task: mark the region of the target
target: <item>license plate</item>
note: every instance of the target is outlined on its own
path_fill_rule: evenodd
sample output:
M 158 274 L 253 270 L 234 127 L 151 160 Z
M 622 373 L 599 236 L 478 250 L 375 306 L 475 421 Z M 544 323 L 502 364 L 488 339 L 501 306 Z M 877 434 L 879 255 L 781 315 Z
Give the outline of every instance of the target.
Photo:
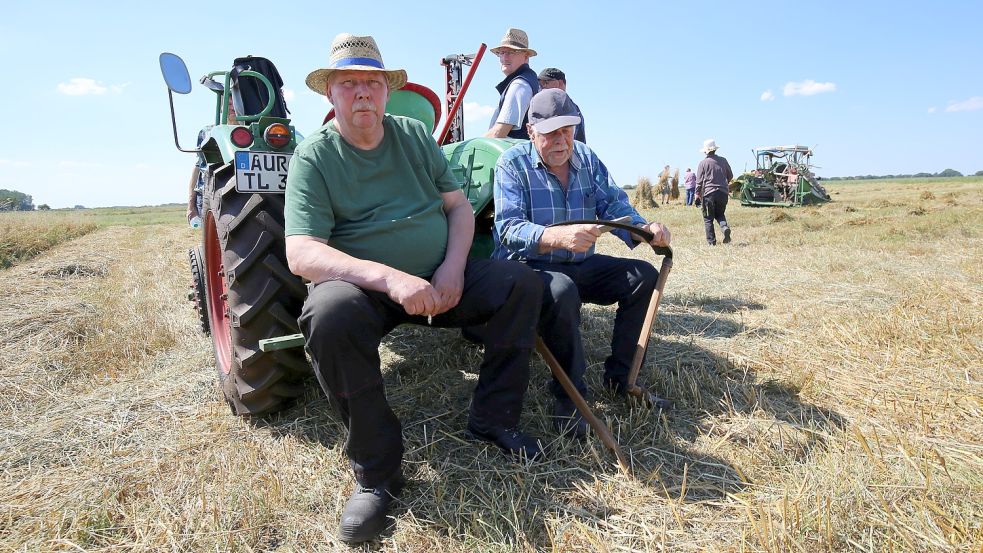
M 235 153 L 236 183 L 236 191 L 246 193 L 285 193 L 287 176 L 291 154 L 263 152 L 239 151 Z

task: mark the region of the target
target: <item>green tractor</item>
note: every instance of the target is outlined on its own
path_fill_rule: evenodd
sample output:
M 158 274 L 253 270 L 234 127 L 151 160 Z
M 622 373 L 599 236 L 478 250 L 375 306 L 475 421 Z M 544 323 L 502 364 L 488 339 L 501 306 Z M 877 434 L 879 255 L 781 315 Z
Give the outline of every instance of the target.
M 813 153 L 807 146 L 791 145 L 792 146 L 763 147 L 752 150 L 756 158 L 756 169 L 738 176 L 731 181 L 729 188 L 732 198 L 740 200 L 743 206 L 775 206 L 788 207 L 824 203 L 832 200 L 813 172 L 810 160 Z
M 197 310 L 202 331 L 211 335 L 218 378 L 226 400 L 233 412 L 240 415 L 261 415 L 281 411 L 303 392 L 304 382 L 312 373 L 302 347 L 263 347 L 262 343 L 299 333 L 297 319 L 308 291 L 305 283 L 287 269 L 284 240 L 284 195 L 291 156 L 301 138 L 287 117 L 276 69 L 264 58 L 239 58 L 231 71 L 214 71 L 202 77 L 201 83 L 216 94 L 214 121 L 199 133 L 199 145 L 193 149 L 183 149 L 178 141 L 172 93 L 187 94 L 193 89 L 185 61 L 172 53 L 160 55 L 160 65 L 169 93 L 175 144 L 180 151 L 197 154 L 196 173 L 200 175 L 201 244 L 189 251 L 192 279 L 189 296 Z M 447 75 L 446 92 L 448 117 L 436 138 L 471 203 L 477 221 L 472 255 L 486 257 L 492 252 L 493 201 L 492 185 L 497 158 L 518 140 L 478 138 L 464 141 L 461 102 L 485 48 L 484 44 L 475 55 L 451 55 L 442 60 Z M 422 85 L 411 83 L 391 94 L 386 112 L 420 119 L 436 133 L 443 109 L 436 94 Z M 462 67 L 472 65 L 466 79 L 462 79 Z M 330 111 L 324 121 L 325 125 L 333 117 Z

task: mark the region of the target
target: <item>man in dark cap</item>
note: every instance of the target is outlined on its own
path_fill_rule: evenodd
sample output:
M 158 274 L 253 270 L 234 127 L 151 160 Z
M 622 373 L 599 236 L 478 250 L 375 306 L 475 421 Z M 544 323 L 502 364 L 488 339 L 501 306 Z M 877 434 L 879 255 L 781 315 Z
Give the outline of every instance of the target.
M 606 167 L 586 145 L 573 139 L 574 129 L 582 121 L 569 97 L 560 89 L 546 89 L 535 95 L 530 102 L 528 130 L 531 142 L 518 144 L 501 154 L 495 169 L 494 202 L 495 206 L 493 258 L 521 261 L 536 271 L 545 283 L 538 332 L 583 397 L 589 394 L 584 379 L 586 364 L 580 333 L 580 310 L 582 301 L 602 305 L 618 305 L 609 357 L 604 362 L 604 384 L 620 397 L 627 395 L 627 378 L 651 296 L 655 289 L 659 272 L 644 260 L 594 254 L 594 244 L 605 228 L 598 224 L 550 225 L 573 220 L 624 220 L 653 233 L 653 246 L 669 246 L 671 232 L 661 223 L 647 223 L 630 204 L 626 195 L 611 178 Z M 560 384 L 553 380 L 554 423 L 560 432 L 580 439 L 587 435 L 587 425 Z M 631 249 L 639 244 L 625 229 L 617 229 L 612 232 Z M 659 408 L 668 408 L 669 402 L 652 401 Z
M 538 78 L 541 89 L 557 88 L 566 92 L 566 80 L 565 73 L 560 69 L 551 67 L 543 70 L 539 73 Z M 586 143 L 584 118 L 580 109 L 571 99 L 571 102 L 576 110 L 577 114 L 582 120 L 575 128 L 574 139 L 581 142 Z

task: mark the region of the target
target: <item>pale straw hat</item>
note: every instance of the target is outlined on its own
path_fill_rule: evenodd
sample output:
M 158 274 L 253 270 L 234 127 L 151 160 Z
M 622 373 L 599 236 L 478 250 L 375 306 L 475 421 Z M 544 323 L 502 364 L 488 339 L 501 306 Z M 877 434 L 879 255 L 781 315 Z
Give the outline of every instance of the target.
M 332 42 L 328 68 L 317 69 L 309 74 L 306 79 L 306 83 L 310 89 L 319 94 L 325 95 L 326 84 L 330 75 L 335 71 L 342 70 L 377 71 L 383 72 L 387 79 L 390 90 L 400 89 L 407 82 L 407 76 L 405 70 L 399 69 L 389 70 L 385 69 L 379 49 L 374 39 L 370 36 L 357 36 L 347 33 L 343 33 L 336 36 Z
M 509 28 L 503 37 L 500 45 L 491 49 L 493 53 L 498 54 L 503 50 L 508 49 L 526 52 L 529 57 L 537 56 L 537 52 L 529 47 L 529 42 L 527 34 L 520 29 L 513 28 Z
M 714 139 L 708 139 L 704 141 L 702 149 L 701 148 L 702 153 L 707 154 L 711 152 L 715 151 L 719 148 L 716 144 Z

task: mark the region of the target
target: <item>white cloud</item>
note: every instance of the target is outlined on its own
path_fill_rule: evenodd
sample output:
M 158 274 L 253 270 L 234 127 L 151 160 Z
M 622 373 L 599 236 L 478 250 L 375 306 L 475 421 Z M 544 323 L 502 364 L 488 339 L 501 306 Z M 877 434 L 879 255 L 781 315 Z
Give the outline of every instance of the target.
M 483 121 L 486 122 L 495 111 L 495 107 L 491 106 L 484 106 L 476 102 L 464 102 L 462 106 L 465 122 Z
M 281 89 L 284 99 L 288 102 L 293 101 L 296 95 L 294 90 L 289 88 L 284 87 Z
M 773 92 L 769 89 L 762 93 L 760 97 L 761 102 L 762 101 L 771 101 L 775 99 Z
M 57 86 L 59 92 L 66 95 L 72 96 L 91 95 L 101 95 L 107 92 L 107 88 L 93 79 L 85 78 L 72 78 L 66 83 L 59 83 Z
M 783 92 L 784 96 L 794 96 L 796 95 L 809 96 L 821 93 L 836 91 L 836 84 L 831 82 L 820 83 L 813 80 L 805 80 L 798 82 L 789 82 L 785 84 Z
M 973 111 L 983 109 L 983 97 L 976 96 L 965 100 L 957 102 L 953 101 L 949 103 L 945 110 L 947 112 Z
M 931 114 L 931 113 L 935 113 L 937 110 L 938 109 L 934 106 L 928 108 L 927 112 Z
M 107 87 L 106 85 L 93 79 L 88 78 L 76 77 L 57 85 L 57 90 L 62 94 L 71 96 L 94 95 L 102 95 L 108 92 L 115 94 L 121 94 L 130 83 L 114 84 Z

